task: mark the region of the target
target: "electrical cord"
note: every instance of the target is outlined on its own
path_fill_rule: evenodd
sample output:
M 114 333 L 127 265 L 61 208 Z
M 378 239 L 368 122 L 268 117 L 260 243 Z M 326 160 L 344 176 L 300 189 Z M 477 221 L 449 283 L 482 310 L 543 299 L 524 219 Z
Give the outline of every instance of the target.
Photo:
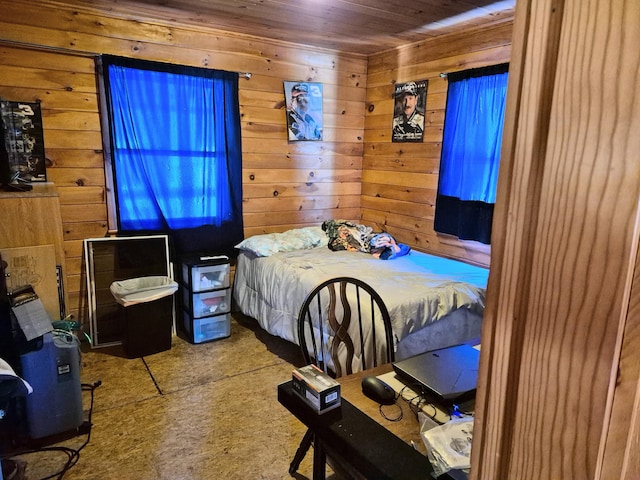
M 101 381 L 97 381 L 92 384 L 81 384 L 82 391 L 90 391 L 90 406 L 88 412 L 88 417 L 81 427 L 86 427 L 87 437 L 81 446 L 76 449 L 61 446 L 45 447 L 13 453 L 8 457 L 2 457 L 3 460 L 15 457 L 44 452 L 61 452 L 67 454 L 67 460 L 61 470 L 51 475 L 44 477 L 39 480 L 47 480 L 55 478 L 62 480 L 64 476 L 79 460 L 81 450 L 89 443 L 91 435 L 92 420 L 92 416 L 94 401 L 94 395 L 95 389 L 101 385 Z
M 77 337 L 73 332 L 67 330 L 54 328 L 52 332 L 54 343 L 58 346 L 67 346 L 74 343 L 78 350 L 81 346 L 80 341 Z
M 395 406 L 399 409 L 399 414 L 394 417 L 389 417 L 384 410 L 386 407 L 390 407 L 391 405 L 379 404 L 379 412 L 382 417 L 387 420 L 392 422 L 396 422 L 402 420 L 404 413 L 401 404 L 398 403 L 398 399 L 400 398 L 400 394 L 398 394 L 395 399 L 395 404 L 391 404 Z
M 52 322 L 55 329 L 70 332 L 82 332 L 86 340 L 91 344 L 91 338 L 82 328 L 81 324 L 77 321 L 71 320 L 72 315 L 67 315 L 64 319 Z
M 437 418 L 438 414 L 438 409 L 434 404 L 427 399 L 426 392 L 416 393 L 414 389 L 405 385 L 400 392 L 399 396 L 403 398 L 408 403 L 411 410 L 418 419 L 419 412 L 421 412 L 434 421 L 438 423 L 443 423 Z M 406 390 L 416 394 L 410 398 L 405 398 L 402 394 Z M 425 407 L 429 407 L 434 412 L 427 411 Z M 449 414 L 449 421 L 452 417 Z

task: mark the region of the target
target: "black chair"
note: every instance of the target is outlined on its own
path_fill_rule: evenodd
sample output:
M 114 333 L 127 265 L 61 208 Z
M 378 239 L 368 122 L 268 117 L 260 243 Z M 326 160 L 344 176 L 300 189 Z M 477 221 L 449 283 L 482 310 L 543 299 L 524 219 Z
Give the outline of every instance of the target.
M 395 361 L 391 323 L 388 311 L 381 297 L 371 286 L 360 280 L 349 277 L 338 277 L 326 281 L 315 287 L 307 296 L 300 310 L 298 318 L 298 338 L 304 358 L 307 364 L 313 363 L 335 378 Z M 313 433 L 308 429 L 290 465 L 289 472 L 292 476 L 296 473 L 302 460 L 313 443 Z M 333 468 L 337 466 L 334 462 L 330 462 Z

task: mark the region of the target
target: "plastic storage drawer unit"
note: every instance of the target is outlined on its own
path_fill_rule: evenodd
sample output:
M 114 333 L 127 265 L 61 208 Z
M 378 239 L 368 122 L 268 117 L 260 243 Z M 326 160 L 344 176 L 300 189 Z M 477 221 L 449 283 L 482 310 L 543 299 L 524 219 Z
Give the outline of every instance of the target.
M 209 255 L 189 256 L 181 258 L 181 278 L 180 282 L 182 319 L 178 324 L 177 332 L 180 337 L 194 344 L 201 343 L 230 336 L 231 330 L 230 320 L 231 302 L 230 273 L 230 261 L 227 256 Z

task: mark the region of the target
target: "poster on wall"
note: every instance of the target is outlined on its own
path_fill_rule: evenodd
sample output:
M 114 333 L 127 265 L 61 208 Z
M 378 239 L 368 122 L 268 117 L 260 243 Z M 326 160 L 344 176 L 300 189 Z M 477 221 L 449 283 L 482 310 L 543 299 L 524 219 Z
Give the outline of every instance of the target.
M 313 141 L 322 140 L 323 125 L 322 122 L 322 102 L 323 96 L 321 83 L 301 82 L 284 81 L 284 88 L 287 116 L 287 128 L 289 141 Z
M 394 115 L 392 129 L 392 142 L 422 142 L 424 133 L 426 99 L 428 80 L 411 82 L 396 84 L 394 94 Z
M 40 102 L 19 102 L 0 99 L 0 111 L 2 131 L 2 140 L 8 156 L 11 178 L 23 182 L 46 182 L 46 170 L 43 128 Z

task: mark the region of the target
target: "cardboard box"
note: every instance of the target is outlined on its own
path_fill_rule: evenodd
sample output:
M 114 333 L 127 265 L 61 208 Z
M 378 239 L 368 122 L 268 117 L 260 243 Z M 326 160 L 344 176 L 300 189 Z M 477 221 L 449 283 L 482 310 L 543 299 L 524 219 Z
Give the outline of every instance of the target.
M 294 370 L 292 374 L 292 381 L 293 389 L 296 393 L 319 413 L 324 413 L 340 406 L 341 402 L 340 389 L 340 385 L 337 381 L 326 374 L 315 365 L 309 365 L 304 367 Z

